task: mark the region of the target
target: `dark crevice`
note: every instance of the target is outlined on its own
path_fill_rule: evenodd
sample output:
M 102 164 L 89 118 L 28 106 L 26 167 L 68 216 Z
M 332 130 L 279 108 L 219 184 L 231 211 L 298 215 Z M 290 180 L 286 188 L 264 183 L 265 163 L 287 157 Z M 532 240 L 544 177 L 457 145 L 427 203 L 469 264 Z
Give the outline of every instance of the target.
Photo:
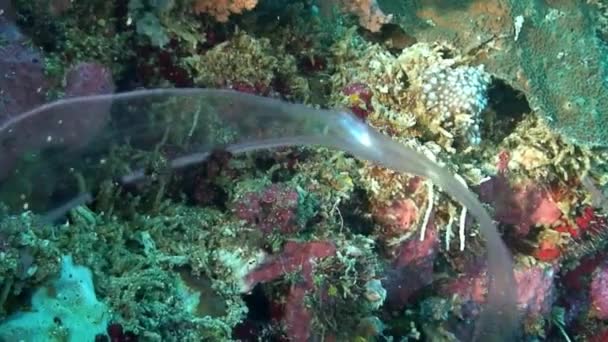
M 249 294 L 243 295 L 243 299 L 248 309 L 247 317 L 240 323 L 235 326 L 232 332 L 233 338 L 242 341 L 257 341 L 262 340 L 272 342 L 277 340 L 275 337 L 268 335 L 268 329 L 271 325 L 272 317 L 272 309 L 270 301 L 261 285 L 257 285 Z
M 504 81 L 500 79 L 494 78 L 488 93 L 489 99 L 488 109 L 485 114 L 483 128 L 482 137 L 491 141 L 494 143 L 498 143 L 513 132 L 518 124 L 531 109 L 527 99 L 524 93 L 512 87 Z
M 349 228 L 352 233 L 368 236 L 373 233 L 374 225 L 373 220 L 369 216 L 364 214 L 370 212 L 370 203 L 364 190 L 360 189 L 356 189 L 353 193 L 349 200 L 343 203 L 339 207 L 345 227 Z

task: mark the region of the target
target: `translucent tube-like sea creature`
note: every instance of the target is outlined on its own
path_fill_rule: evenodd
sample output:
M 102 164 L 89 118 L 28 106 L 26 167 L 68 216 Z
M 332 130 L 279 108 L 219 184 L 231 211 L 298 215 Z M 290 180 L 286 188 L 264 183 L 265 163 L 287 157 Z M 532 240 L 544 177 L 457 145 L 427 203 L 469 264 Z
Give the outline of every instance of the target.
M 160 89 L 62 100 L 20 115 L 0 124 L 0 201 L 11 202 L 26 200 L 39 204 L 48 193 L 33 190 L 32 182 L 70 183 L 79 178 L 78 186 L 65 185 L 60 188 L 83 192 L 92 184 L 82 184 L 82 174 L 88 181 L 103 169 L 107 158 L 112 158 L 111 147 L 127 144 L 136 149 L 153 151 L 167 147 L 174 156 L 168 163 L 169 168 L 177 169 L 205 160 L 212 150 L 222 147 L 233 153 L 296 145 L 316 145 L 346 151 L 357 157 L 399 171 L 426 177 L 434 184 L 458 200 L 479 223 L 487 244 L 489 291 L 486 305 L 475 335 L 479 341 L 507 341 L 512 339 L 518 322 L 512 261 L 510 255 L 491 219 L 473 193 L 446 171 L 419 153 L 379 133 L 350 114 L 341 111 L 316 109 L 301 105 L 229 91 L 204 89 Z M 146 177 L 139 158 L 134 156 L 123 156 L 121 174 L 116 176 L 124 183 L 132 183 Z M 11 179 L 30 184 L 23 189 L 16 189 Z M 32 176 L 31 167 L 37 171 Z

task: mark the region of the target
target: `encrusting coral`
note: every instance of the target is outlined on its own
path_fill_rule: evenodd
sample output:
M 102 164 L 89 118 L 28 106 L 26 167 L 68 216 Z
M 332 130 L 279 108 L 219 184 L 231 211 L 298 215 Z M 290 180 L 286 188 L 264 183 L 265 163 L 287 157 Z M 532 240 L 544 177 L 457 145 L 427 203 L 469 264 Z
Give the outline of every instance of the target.
M 231 14 L 239 14 L 246 10 L 252 10 L 257 4 L 257 0 L 195 0 L 193 4 L 193 9 L 195 13 L 205 13 L 210 15 L 220 22 L 226 22 Z

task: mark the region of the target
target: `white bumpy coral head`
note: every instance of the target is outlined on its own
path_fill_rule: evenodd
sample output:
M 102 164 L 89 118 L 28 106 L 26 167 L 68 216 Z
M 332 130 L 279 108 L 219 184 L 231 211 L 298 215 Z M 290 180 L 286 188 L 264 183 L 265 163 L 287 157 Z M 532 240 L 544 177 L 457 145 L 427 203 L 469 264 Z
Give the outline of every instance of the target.
M 454 67 L 438 63 L 430 66 L 420 75 L 421 90 L 420 95 L 428 113 L 434 116 L 434 121 L 438 122 L 445 129 L 449 131 L 455 136 L 463 136 L 471 144 L 479 144 L 481 140 L 479 127 L 481 120 L 481 114 L 488 103 L 487 91 L 491 80 L 490 75 L 484 71 L 483 66 L 472 67 L 468 66 L 462 66 Z

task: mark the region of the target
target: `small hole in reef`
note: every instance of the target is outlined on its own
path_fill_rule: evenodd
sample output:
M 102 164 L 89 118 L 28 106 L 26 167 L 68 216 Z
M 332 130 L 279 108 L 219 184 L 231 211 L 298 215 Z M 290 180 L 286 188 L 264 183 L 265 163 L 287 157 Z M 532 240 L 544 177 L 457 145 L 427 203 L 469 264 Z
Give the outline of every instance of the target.
M 517 125 L 523 118 L 525 114 L 531 112 L 530 106 L 524 93 L 512 87 L 504 81 L 498 78 L 494 78 L 489 91 L 489 104 L 483 119 L 482 138 L 497 143 L 513 132 Z
M 107 336 L 103 334 L 97 334 L 95 337 L 95 342 L 108 342 L 109 340 L 108 336 Z
M 443 59 L 451 59 L 455 57 L 454 52 L 453 50 L 447 48 L 443 48 L 439 50 L 439 53 Z
M 339 208 L 344 223 L 344 227 L 348 227 L 353 233 L 367 236 L 372 234 L 374 226 L 372 219 L 364 214 L 370 212 L 370 204 L 367 195 L 363 189 L 356 189 L 348 201 L 342 203 Z
M 252 289 L 251 294 L 243 295 L 243 298 L 249 310 L 246 318 L 234 327 L 232 334 L 234 339 L 244 341 L 256 341 L 260 340 L 272 342 L 276 342 L 280 341 L 272 331 L 273 319 L 277 319 L 276 314 L 273 310 L 268 295 L 265 293 L 263 285 L 258 285 Z
M 249 309 L 247 317 L 249 319 L 257 321 L 265 321 L 270 320 L 271 316 L 270 308 L 270 304 L 261 286 L 258 285 L 254 287 L 250 294 L 243 295 L 243 299 Z

